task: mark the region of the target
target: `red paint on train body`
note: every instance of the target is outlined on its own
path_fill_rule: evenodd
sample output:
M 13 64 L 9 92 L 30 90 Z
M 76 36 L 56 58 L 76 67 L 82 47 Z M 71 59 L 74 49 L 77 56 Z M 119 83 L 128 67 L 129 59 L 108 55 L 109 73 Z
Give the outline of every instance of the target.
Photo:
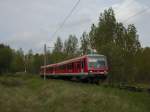
M 99 77 L 98 78 L 104 77 L 103 78 L 105 77 L 106 78 L 108 71 L 107 60 L 105 56 L 103 55 L 93 54 L 89 54 L 91 55 L 86 55 L 71 59 L 58 63 L 54 64 L 47 65 L 45 66 L 41 66 L 41 73 L 40 73 L 43 77 L 44 73 L 44 68 L 46 71 L 45 75 L 48 76 L 72 76 L 70 77 L 80 76 L 80 78 Z

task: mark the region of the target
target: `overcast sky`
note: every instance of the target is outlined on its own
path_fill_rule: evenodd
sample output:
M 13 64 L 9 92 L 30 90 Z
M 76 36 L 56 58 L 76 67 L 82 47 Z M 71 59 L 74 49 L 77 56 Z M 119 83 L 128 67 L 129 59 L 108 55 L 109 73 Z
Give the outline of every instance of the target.
M 12 48 L 17 49 L 21 48 L 27 52 L 30 48 L 35 52 L 40 52 L 43 48 L 43 44 L 46 43 L 50 46 L 52 46 L 56 39 L 56 37 L 60 35 L 63 41 L 67 38 L 69 34 L 75 34 L 79 39 L 83 31 L 89 31 L 91 24 L 94 23 L 96 24 L 98 22 L 98 18 L 101 12 L 110 7 L 114 8 L 116 15 L 118 21 L 124 22 L 125 25 L 132 23 L 137 27 L 138 33 L 140 37 L 139 38 L 141 42 L 143 47 L 150 46 L 150 20 L 149 22 L 150 14 L 150 0 L 81 0 L 79 4 L 76 9 L 67 21 L 64 26 L 57 34 L 54 38 L 52 35 L 62 22 L 63 20 L 68 14 L 77 1 L 78 0 L 0 0 L 0 43 L 4 43 L 10 45 Z M 132 17 L 134 15 L 145 10 L 145 12 L 139 15 Z

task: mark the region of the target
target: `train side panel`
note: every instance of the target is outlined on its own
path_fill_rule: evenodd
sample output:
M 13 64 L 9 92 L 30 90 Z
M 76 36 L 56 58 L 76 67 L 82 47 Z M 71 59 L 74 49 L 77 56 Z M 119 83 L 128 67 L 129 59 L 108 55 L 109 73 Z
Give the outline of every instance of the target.
M 69 76 L 73 77 L 76 76 L 80 76 L 84 78 L 94 77 L 98 77 L 98 78 L 102 77 L 106 77 L 108 70 L 108 69 L 107 65 L 104 66 L 99 68 L 95 68 L 93 67 L 89 68 L 89 60 L 88 56 L 83 56 L 80 58 L 78 58 L 71 60 L 63 62 L 50 65 L 44 66 L 41 67 L 41 75 L 44 75 L 44 69 L 46 69 L 46 76 Z

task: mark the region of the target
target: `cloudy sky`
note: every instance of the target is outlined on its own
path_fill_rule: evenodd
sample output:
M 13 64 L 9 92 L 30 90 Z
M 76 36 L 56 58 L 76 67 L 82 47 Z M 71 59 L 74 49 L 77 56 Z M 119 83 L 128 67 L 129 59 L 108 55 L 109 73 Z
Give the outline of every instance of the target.
M 52 46 L 56 39 L 56 37 L 60 35 L 63 41 L 67 38 L 69 34 L 75 34 L 79 39 L 83 31 L 88 31 L 92 23 L 97 23 L 100 12 L 103 12 L 103 10 L 113 6 L 116 14 L 117 20 L 122 22 L 126 25 L 132 23 L 137 27 L 138 33 L 140 36 L 140 40 L 143 47 L 150 46 L 150 37 L 149 39 L 150 31 L 150 20 L 149 22 L 150 14 L 150 0 L 81 0 L 79 4 L 76 9 L 70 17 L 66 22 L 62 29 L 52 38 L 52 35 L 56 30 L 70 11 L 77 1 L 78 0 L 0 0 L 0 43 L 4 43 L 9 45 L 15 49 L 23 48 L 23 50 L 27 51 L 31 49 L 35 52 L 41 52 L 43 49 L 43 43 L 47 43 L 48 46 Z M 136 14 L 139 13 L 139 15 Z

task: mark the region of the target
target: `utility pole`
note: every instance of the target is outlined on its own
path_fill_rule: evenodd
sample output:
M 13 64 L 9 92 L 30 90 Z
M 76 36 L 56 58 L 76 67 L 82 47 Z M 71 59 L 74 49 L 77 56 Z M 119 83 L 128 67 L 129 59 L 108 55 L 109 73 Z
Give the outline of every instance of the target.
M 46 60 L 47 62 L 46 57 L 47 52 L 46 48 L 46 44 L 44 44 L 44 67 L 45 65 L 44 70 L 44 80 L 46 80 L 46 63 L 47 65 Z
M 25 54 L 24 59 L 24 71 L 26 74 L 27 70 L 27 56 Z

